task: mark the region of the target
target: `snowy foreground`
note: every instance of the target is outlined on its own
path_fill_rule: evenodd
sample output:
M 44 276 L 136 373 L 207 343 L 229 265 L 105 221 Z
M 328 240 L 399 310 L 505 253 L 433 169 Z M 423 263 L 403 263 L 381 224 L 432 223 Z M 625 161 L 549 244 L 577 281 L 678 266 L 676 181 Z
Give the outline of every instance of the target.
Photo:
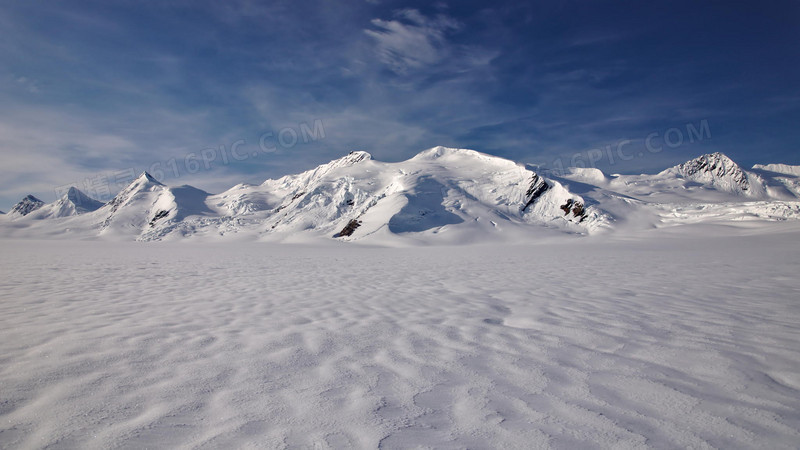
M 386 448 L 428 447 L 447 448 L 796 448 L 800 443 L 800 233 L 796 222 L 759 225 L 685 227 L 636 237 L 549 238 L 547 242 L 514 246 L 375 248 L 337 243 L 316 247 L 249 243 L 128 243 L 61 241 L 0 241 L 0 448 L 239 448 L 243 447 Z

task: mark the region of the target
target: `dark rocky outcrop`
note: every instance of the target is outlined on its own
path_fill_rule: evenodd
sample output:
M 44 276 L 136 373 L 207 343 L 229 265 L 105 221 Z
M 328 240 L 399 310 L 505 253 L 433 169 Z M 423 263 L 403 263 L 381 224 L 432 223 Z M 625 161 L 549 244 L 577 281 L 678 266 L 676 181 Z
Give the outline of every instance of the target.
M 342 237 L 351 236 L 357 228 L 361 226 L 361 221 L 355 219 L 351 219 L 348 223 L 335 237 Z
M 567 216 L 571 211 L 575 218 L 580 218 L 579 222 L 581 222 L 586 218 L 586 214 L 584 204 L 580 202 L 575 201 L 571 199 L 568 199 L 565 204 L 559 207 L 561 208 Z
M 150 227 L 154 227 L 157 221 L 166 217 L 169 215 L 169 211 L 165 210 L 159 210 L 151 220 L 149 223 Z
M 543 194 L 547 191 L 550 187 L 545 181 L 544 179 L 536 174 L 533 174 L 528 190 L 526 192 L 526 198 L 527 200 L 525 204 L 521 209 L 523 212 L 539 198 Z
M 24 216 L 40 208 L 44 205 L 44 202 L 32 195 L 28 195 L 20 201 L 20 202 L 13 206 L 10 212 L 18 214 Z

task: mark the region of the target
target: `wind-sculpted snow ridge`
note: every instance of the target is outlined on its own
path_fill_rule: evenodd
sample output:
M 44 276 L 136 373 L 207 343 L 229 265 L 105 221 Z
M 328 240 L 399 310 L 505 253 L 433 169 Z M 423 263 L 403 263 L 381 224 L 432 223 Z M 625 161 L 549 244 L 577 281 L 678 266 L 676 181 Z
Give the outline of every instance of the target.
M 653 175 L 607 175 L 595 168 L 571 169 L 562 177 L 537 173 L 534 169 L 513 161 L 467 149 L 433 147 L 403 162 L 389 163 L 373 160 L 369 152 L 357 151 L 307 171 L 253 185 L 241 184 L 215 196 L 190 186 L 169 187 L 144 173 L 104 206 L 74 189 L 56 203 L 44 206 L 35 198 L 23 200 L 15 209 L 37 214 L 12 214 L 2 220 L 4 234 L 16 237 L 71 236 L 86 238 L 149 240 L 204 239 L 237 239 L 292 242 L 331 240 L 385 245 L 458 244 L 477 242 L 518 242 L 560 234 L 590 235 L 667 226 L 707 221 L 755 219 L 765 221 L 798 220 L 796 204 L 800 198 L 800 183 L 794 166 L 777 165 L 757 166 L 748 172 L 722 153 L 707 154 Z

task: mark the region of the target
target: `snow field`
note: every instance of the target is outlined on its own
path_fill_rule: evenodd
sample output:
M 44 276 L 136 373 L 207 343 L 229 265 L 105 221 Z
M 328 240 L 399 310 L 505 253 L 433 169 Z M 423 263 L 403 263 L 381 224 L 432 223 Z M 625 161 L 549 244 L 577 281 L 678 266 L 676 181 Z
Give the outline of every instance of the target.
M 795 448 L 800 440 L 800 286 L 797 229 L 785 223 L 765 235 L 761 230 L 648 235 L 623 240 L 559 239 L 535 245 L 386 249 L 347 245 L 311 246 L 231 243 L 225 244 L 0 241 L 0 448 L 287 448 L 407 448 L 411 447 L 530 448 Z

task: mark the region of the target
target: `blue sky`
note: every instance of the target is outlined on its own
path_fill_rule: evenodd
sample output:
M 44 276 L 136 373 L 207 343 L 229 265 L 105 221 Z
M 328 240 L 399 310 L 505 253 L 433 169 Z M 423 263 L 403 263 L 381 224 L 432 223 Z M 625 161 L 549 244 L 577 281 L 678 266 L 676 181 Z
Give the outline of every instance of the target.
M 29 2 L 0 0 L 0 151 L 4 160 L 0 189 L 0 209 L 6 210 L 28 192 L 51 202 L 59 188 L 72 183 L 96 196 L 113 194 L 132 172 L 155 169 L 167 184 L 190 184 L 217 193 L 239 182 L 260 182 L 267 178 L 301 171 L 355 150 L 367 150 L 378 160 L 400 161 L 434 145 L 468 148 L 546 167 L 592 164 L 610 173 L 653 172 L 703 153 L 722 151 L 747 167 L 757 162 L 800 163 L 800 2 L 614 2 L 592 1 L 527 2 L 269 1 L 99 1 Z M 622 143 L 625 160 L 608 156 L 608 146 L 615 150 Z M 240 160 L 229 157 L 233 145 Z

